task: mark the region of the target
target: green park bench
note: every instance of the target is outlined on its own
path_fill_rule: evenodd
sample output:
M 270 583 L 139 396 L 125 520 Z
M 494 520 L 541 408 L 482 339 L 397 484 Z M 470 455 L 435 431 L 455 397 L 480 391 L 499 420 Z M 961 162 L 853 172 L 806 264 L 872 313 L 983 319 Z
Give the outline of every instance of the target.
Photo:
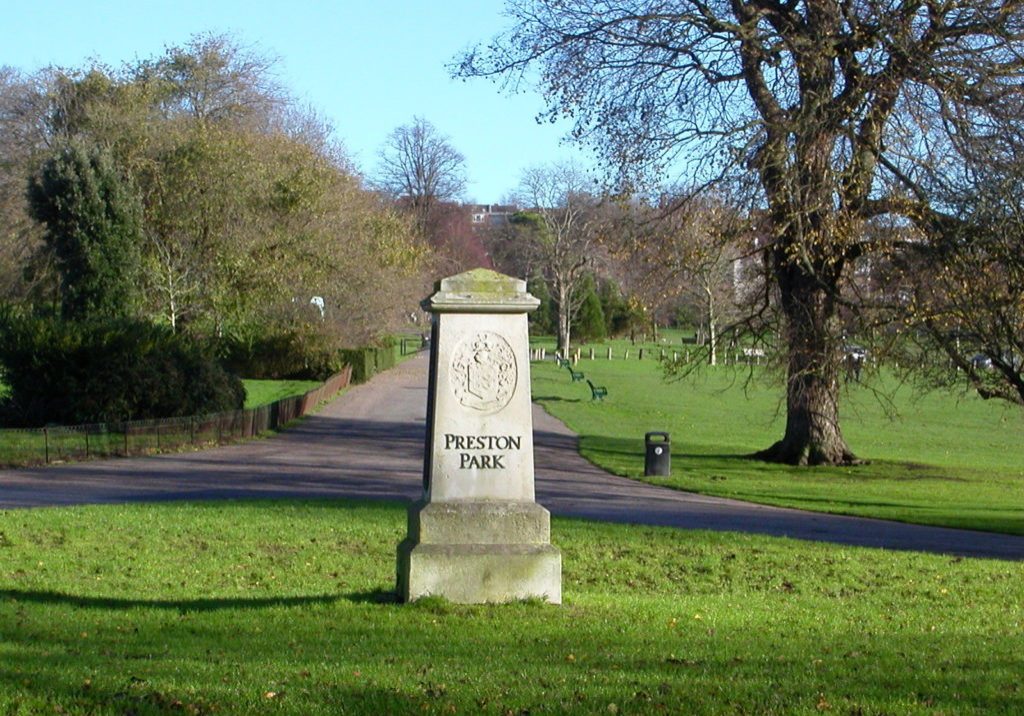
M 569 360 L 556 355 L 555 359 L 559 367 L 564 367 L 568 368 L 572 366 L 571 365 Z
M 585 377 L 584 373 L 574 370 L 571 364 L 566 363 L 566 367 L 570 374 L 572 382 L 578 382 L 583 381 Z
M 592 400 L 603 400 L 607 396 L 608 392 L 606 387 L 602 386 L 595 386 L 589 379 L 586 381 L 589 386 L 592 392 Z

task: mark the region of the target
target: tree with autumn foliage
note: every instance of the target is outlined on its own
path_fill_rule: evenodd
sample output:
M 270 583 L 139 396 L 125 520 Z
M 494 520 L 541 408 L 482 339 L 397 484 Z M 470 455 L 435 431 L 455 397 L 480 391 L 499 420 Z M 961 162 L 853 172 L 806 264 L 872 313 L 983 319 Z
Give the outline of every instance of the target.
M 691 308 L 710 365 L 718 364 L 719 340 L 722 327 L 741 319 L 740 298 L 750 290 L 741 271 L 745 244 L 751 234 L 743 214 L 723 197 L 710 195 L 691 196 L 686 193 L 664 194 L 655 206 L 639 202 L 621 208 L 613 231 L 607 232 L 609 247 L 616 259 L 619 274 L 633 299 L 640 302 L 652 318 L 684 303 Z
M 454 68 L 459 77 L 495 77 L 514 88 L 537 77 L 552 118 L 571 117 L 574 138 L 593 147 L 605 160 L 624 191 L 661 178 L 667 168 L 689 163 L 697 183 L 732 180 L 750 188 L 755 207 L 767 217 L 763 254 L 771 289 L 783 318 L 782 335 L 786 357 L 786 426 L 782 439 L 758 454 L 761 459 L 797 464 L 848 464 L 858 461 L 843 436 L 839 417 L 843 286 L 851 269 L 884 248 L 864 231 L 865 225 L 890 215 L 912 220 L 942 209 L 917 178 L 946 159 L 942 129 L 954 121 L 983 126 L 995 117 L 1019 122 L 1024 80 L 1024 4 L 989 0 L 954 0 L 938 3 L 915 0 L 847 2 L 840 0 L 627 0 L 612 5 L 601 0 L 510 0 L 506 6 L 513 26 L 486 46 L 465 52 Z

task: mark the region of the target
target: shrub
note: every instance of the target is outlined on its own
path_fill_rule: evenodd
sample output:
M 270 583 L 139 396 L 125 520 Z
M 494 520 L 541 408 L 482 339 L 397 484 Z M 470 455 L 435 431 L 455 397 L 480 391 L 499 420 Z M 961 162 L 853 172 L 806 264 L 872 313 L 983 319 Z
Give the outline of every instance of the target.
M 101 321 L 74 322 L 51 318 L 19 317 L 9 310 L 0 313 L 0 360 L 9 389 L 0 417 L 9 425 L 36 426 L 51 423 L 72 424 L 187 416 L 241 408 L 246 394 L 240 380 L 223 369 L 210 352 L 194 340 L 173 333 L 167 328 L 129 319 Z
M 331 345 L 331 339 L 327 336 L 305 328 L 269 330 L 261 333 L 235 334 L 221 339 L 218 348 L 224 364 L 232 373 L 255 379 L 324 380 L 341 370 L 344 365 L 342 354 Z
M 396 364 L 396 346 L 393 338 L 386 338 L 377 346 L 341 350 L 339 354 L 345 363 L 352 366 L 351 382 L 356 383 L 362 383 L 368 380 L 376 374 L 392 367 Z

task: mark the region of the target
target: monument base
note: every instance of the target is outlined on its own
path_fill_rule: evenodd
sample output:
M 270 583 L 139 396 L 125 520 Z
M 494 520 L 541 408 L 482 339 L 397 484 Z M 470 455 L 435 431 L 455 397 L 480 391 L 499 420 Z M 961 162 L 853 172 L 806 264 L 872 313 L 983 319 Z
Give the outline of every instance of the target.
M 536 597 L 555 604 L 561 603 L 561 552 L 549 543 L 549 512 L 535 503 L 492 501 L 469 501 L 464 502 L 416 503 L 409 508 L 409 537 L 398 546 L 397 575 L 397 595 L 404 601 L 412 601 L 427 596 L 440 596 L 457 603 L 505 602 Z

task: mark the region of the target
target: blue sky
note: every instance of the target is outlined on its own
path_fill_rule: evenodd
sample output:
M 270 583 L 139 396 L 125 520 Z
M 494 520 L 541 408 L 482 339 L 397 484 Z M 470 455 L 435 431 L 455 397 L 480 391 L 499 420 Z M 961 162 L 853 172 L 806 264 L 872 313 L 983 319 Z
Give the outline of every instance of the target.
M 488 80 L 450 80 L 445 65 L 461 50 L 488 40 L 506 25 L 502 0 L 366 0 L 267 2 L 252 0 L 105 1 L 25 0 L 4 7 L 0 63 L 29 72 L 48 65 L 80 67 L 93 57 L 113 66 L 158 55 L 166 45 L 182 45 L 193 35 L 207 32 L 232 34 L 238 41 L 279 58 L 278 77 L 291 93 L 329 118 L 357 166 L 366 173 L 372 172 L 378 150 L 393 129 L 420 115 L 434 124 L 466 158 L 469 183 L 465 199 L 486 203 L 498 202 L 515 187 L 524 168 L 556 160 L 574 159 L 587 165 L 588 154 L 561 141 L 569 125 L 538 125 L 533 117 L 544 107 L 540 95 L 530 91 L 509 97 Z

